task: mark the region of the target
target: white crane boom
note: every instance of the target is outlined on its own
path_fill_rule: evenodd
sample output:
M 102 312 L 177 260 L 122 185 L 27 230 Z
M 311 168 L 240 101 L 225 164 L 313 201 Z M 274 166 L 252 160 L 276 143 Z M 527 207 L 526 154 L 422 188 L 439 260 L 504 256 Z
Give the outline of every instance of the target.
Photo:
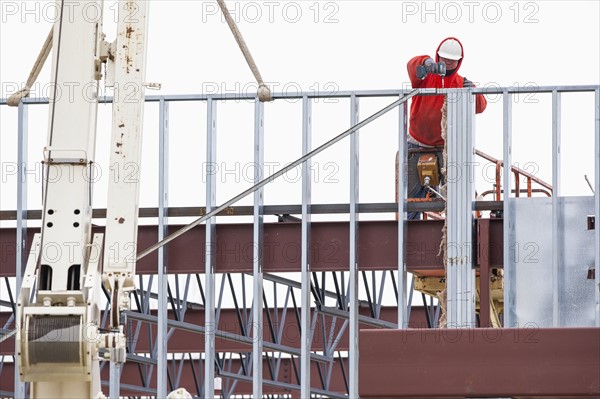
M 41 233 L 36 235 L 29 257 L 19 297 L 17 317 L 19 321 L 16 343 L 21 380 L 31 382 L 31 398 L 94 398 L 103 396 L 100 390 L 99 355 L 103 351 L 105 357 L 118 366 L 125 361 L 125 335 L 119 321 L 120 311 L 128 307 L 128 292 L 134 288 L 139 182 L 139 170 L 143 112 L 148 0 L 119 0 L 119 16 L 116 41 L 111 44 L 105 42 L 102 30 L 102 11 L 93 19 L 86 10 L 103 10 L 103 0 L 86 0 L 78 2 L 76 7 L 63 0 L 56 0 L 58 14 L 53 27 L 52 83 L 54 88 L 50 96 L 48 138 L 44 153 L 43 219 Z M 103 247 L 103 234 L 92 234 L 92 190 L 95 153 L 97 108 L 102 65 L 107 62 L 107 80 L 115 86 L 110 168 L 116 174 L 109 182 L 106 243 Z M 100 283 L 112 293 L 110 332 L 99 332 L 99 301 Z M 111 392 L 111 396 L 118 396 L 118 392 Z

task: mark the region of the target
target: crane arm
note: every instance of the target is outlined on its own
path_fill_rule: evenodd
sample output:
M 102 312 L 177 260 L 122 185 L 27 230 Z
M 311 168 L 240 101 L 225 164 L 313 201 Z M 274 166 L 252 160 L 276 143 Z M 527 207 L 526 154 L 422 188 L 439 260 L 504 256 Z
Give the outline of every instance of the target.
M 101 398 L 99 364 L 101 355 L 118 366 L 125 361 L 125 332 L 119 322 L 121 310 L 128 308 L 128 292 L 134 288 L 141 136 L 144 99 L 144 82 L 148 0 L 119 0 L 119 17 L 117 39 L 111 44 L 105 42 L 102 27 L 102 13 L 95 20 L 80 12 L 66 12 L 65 0 L 56 0 L 56 8 L 59 12 L 50 35 L 30 77 L 34 80 L 52 44 L 51 82 L 54 90 L 50 93 L 47 142 L 44 150 L 43 213 L 41 233 L 34 239 L 19 297 L 17 315 L 19 323 L 16 340 L 20 376 L 23 381 L 31 382 L 30 397 L 35 398 Z M 111 150 L 111 169 L 121 172 L 131 164 L 136 170 L 136 174 L 120 174 L 109 182 L 107 225 L 105 235 L 92 233 L 92 198 L 94 174 L 99 81 L 103 62 L 107 64 L 108 80 L 115 87 Z M 112 294 L 110 332 L 100 332 L 99 294 L 102 283 Z M 103 0 L 84 0 L 78 3 L 80 9 L 103 10 Z M 66 88 L 74 88 L 68 96 L 64 95 Z M 20 91 L 18 100 L 28 93 Z M 111 397 L 118 396 L 118 392 L 111 392 Z

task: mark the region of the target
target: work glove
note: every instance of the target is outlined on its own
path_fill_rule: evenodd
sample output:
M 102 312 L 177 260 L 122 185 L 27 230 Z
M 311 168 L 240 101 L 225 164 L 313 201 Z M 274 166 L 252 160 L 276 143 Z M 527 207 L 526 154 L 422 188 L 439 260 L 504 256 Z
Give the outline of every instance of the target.
M 418 79 L 424 79 L 427 75 L 432 74 L 438 74 L 445 77 L 446 71 L 446 66 L 444 62 L 435 63 L 432 58 L 427 58 L 421 66 L 417 66 L 416 74 Z
M 474 88 L 476 87 L 474 83 L 466 78 L 464 78 L 464 80 L 463 87 L 468 88 Z
M 423 62 L 423 65 L 427 68 L 432 68 L 435 64 L 434 60 L 430 57 Z

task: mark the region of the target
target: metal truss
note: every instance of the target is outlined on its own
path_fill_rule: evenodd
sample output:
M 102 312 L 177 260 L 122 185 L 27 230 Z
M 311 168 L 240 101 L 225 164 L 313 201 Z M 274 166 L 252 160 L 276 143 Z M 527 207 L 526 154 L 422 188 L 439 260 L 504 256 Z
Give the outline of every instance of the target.
M 311 394 L 342 398 L 348 394 L 348 358 L 349 283 L 346 272 L 312 272 L 310 287 L 312 307 L 310 320 L 311 352 L 310 358 L 311 372 L 314 377 Z M 204 397 L 203 371 L 205 367 L 205 357 L 201 345 L 207 330 L 200 315 L 205 309 L 205 277 L 199 274 L 171 275 L 167 284 L 166 301 L 169 305 L 166 341 L 170 354 L 165 371 L 168 383 L 167 389 L 172 390 L 193 380 L 194 395 Z M 251 330 L 254 324 L 252 310 L 254 298 L 248 301 L 252 293 L 253 276 L 237 273 L 227 273 L 219 276 L 216 308 L 216 328 L 213 332 L 218 341 L 214 364 L 215 374 L 223 378 L 221 395 L 228 398 L 240 394 L 248 394 L 242 383 L 251 381 L 253 367 Z M 298 306 L 301 288 L 298 282 L 281 276 L 266 274 L 263 279 L 267 282 L 261 301 L 264 309 L 263 362 L 264 375 L 262 384 L 282 394 L 300 391 L 301 376 L 299 371 L 301 352 L 299 346 L 301 310 Z M 157 332 L 157 294 L 152 290 L 156 276 L 139 276 L 139 289 L 132 294 L 133 309 L 127 313 L 128 351 L 125 384 L 121 384 L 121 391 L 129 396 L 156 395 L 156 373 L 159 343 Z M 363 271 L 361 281 L 367 300 L 360 302 L 361 314 L 359 321 L 364 327 L 379 328 L 395 328 L 397 324 L 387 321 L 394 316 L 393 308 L 383 306 L 383 293 L 389 290 L 398 291 L 394 279 L 384 277 L 393 272 Z M 105 292 L 107 302 L 103 314 L 101 328 L 108 328 L 108 293 Z M 14 322 L 12 315 L 6 322 L 3 330 L 9 330 Z M 1 304 L 13 308 L 16 303 L 12 300 Z M 11 294 L 9 278 L 5 276 L 4 283 Z M 199 301 L 190 300 L 192 293 L 199 294 Z M 174 345 L 174 340 L 184 339 L 183 345 Z M 2 355 L 0 372 L 5 363 Z M 110 381 L 106 380 L 102 383 L 107 387 Z

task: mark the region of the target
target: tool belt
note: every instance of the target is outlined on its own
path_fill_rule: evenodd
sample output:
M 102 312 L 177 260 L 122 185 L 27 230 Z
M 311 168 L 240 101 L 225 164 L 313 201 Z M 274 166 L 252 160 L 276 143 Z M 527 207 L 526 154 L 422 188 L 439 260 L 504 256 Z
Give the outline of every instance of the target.
M 438 159 L 437 153 L 443 151 L 443 147 L 434 147 L 430 148 L 424 147 L 414 147 L 408 149 L 408 153 L 411 154 L 418 155 L 417 168 L 419 179 L 422 186 L 437 187 L 440 183 L 440 163 Z
M 408 151 L 407 149 L 408 154 L 419 153 L 431 153 L 442 152 L 444 148 L 445 147 L 422 147 L 418 146 L 420 147 L 416 147 L 408 148 Z

